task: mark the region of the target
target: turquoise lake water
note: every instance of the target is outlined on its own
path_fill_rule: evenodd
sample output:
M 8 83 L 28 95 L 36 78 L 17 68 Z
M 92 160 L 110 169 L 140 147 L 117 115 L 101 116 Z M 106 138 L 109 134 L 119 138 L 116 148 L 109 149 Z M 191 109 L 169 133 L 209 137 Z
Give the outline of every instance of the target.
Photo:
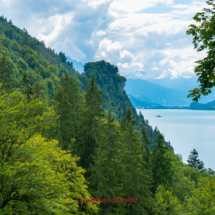
M 138 113 L 141 111 L 145 119 L 148 119 L 150 125 L 154 128 L 157 126 L 159 130 L 164 136 L 166 141 L 170 141 L 175 153 L 182 154 L 183 160 L 186 164 L 190 152 L 194 148 L 198 151 L 200 160 L 204 162 L 206 168 L 211 168 L 215 171 L 215 111 L 195 110 L 175 110 L 167 109 L 163 110 L 157 109 L 137 109 Z M 160 114 L 163 117 L 155 117 Z

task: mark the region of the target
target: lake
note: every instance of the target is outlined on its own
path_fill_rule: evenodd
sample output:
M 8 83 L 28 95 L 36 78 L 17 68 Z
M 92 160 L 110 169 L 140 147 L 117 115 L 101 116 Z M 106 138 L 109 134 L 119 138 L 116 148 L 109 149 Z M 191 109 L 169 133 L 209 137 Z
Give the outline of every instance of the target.
M 174 152 L 177 154 L 181 154 L 183 158 L 183 162 L 187 163 L 188 156 L 194 147 L 198 151 L 199 155 L 199 159 L 203 161 L 206 168 L 211 168 L 215 171 L 215 111 L 196 110 L 170 109 L 137 109 L 137 112 L 141 111 L 145 119 L 149 120 L 149 125 L 151 125 L 154 129 L 156 125 L 159 130 L 164 136 L 166 141 L 170 141 L 172 146 L 174 147 Z M 163 117 L 155 117 L 160 114 Z

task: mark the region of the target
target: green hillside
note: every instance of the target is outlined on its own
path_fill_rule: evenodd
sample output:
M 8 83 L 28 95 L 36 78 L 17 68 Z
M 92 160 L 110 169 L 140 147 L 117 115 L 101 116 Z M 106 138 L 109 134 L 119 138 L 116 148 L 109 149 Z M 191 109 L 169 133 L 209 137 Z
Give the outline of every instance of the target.
M 0 57 L 3 57 L 3 55 L 7 58 L 9 65 L 13 72 L 13 87 L 21 88 L 21 80 L 24 74 L 26 74 L 30 82 L 31 87 L 35 88 L 38 81 L 44 92 L 44 99 L 48 101 L 53 98 L 55 90 L 56 90 L 60 83 L 60 78 L 67 73 L 68 75 L 73 77 L 78 84 L 82 92 L 84 93 L 89 79 L 94 75 L 99 86 L 103 91 L 102 97 L 106 102 L 103 106 L 107 113 L 111 107 L 111 109 L 116 119 L 120 121 L 122 116 L 125 116 L 127 108 L 130 108 L 137 121 L 136 126 L 139 131 L 145 122 L 142 116 L 138 116 L 127 95 L 124 90 L 126 79 L 118 74 L 118 68 L 106 62 L 102 61 L 94 63 L 88 63 L 84 65 L 85 75 L 80 74 L 74 70 L 72 63 L 68 62 L 65 54 L 61 52 L 57 54 L 50 48 L 46 48 L 43 42 L 38 41 L 37 39 L 30 36 L 26 29 L 22 30 L 18 28 L 4 18 L 0 16 Z M 151 127 L 147 125 L 147 133 L 155 144 L 156 134 Z
M 13 87 L 17 87 L 20 88 L 20 81 L 24 73 L 27 74 L 32 86 L 34 86 L 38 80 L 46 93 L 47 99 L 53 97 L 55 89 L 59 85 L 60 81 L 60 77 L 67 73 L 71 76 L 74 76 L 81 87 L 83 88 L 83 84 L 86 84 L 87 82 L 86 78 L 81 76 L 79 73 L 74 70 L 72 64 L 66 61 L 65 53 L 61 53 L 57 54 L 50 48 L 45 47 L 44 43 L 32 37 L 28 33 L 26 29 L 22 30 L 13 25 L 12 22 L 7 22 L 6 18 L 0 17 L 0 48 L 1 58 L 4 54 L 10 63 L 10 68 L 12 69 L 13 73 L 14 80 Z

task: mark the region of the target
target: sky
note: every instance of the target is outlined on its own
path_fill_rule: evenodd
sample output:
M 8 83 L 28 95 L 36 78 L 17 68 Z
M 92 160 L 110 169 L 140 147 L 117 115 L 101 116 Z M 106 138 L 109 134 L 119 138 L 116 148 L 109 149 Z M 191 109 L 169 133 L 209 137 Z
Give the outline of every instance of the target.
M 198 52 L 193 49 L 192 36 L 187 36 L 186 31 L 189 25 L 194 23 L 193 18 L 196 12 L 200 12 L 206 5 L 206 0 L 60 0 L 0 0 L 0 14 L 12 20 L 13 24 L 21 28 L 26 28 L 29 34 L 45 42 L 46 46 L 52 48 L 58 53 L 61 51 L 72 59 L 84 63 L 105 60 L 119 67 L 120 74 L 128 78 L 143 79 L 147 80 L 158 79 L 174 79 L 183 78 L 187 79 L 194 76 L 195 61 L 203 58 L 207 54 L 204 52 Z

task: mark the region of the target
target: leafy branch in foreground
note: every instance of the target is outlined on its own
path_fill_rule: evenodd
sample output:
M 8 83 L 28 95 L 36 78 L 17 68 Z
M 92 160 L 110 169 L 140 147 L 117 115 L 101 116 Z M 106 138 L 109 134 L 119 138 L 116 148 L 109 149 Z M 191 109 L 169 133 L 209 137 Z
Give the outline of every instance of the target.
M 198 77 L 198 82 L 200 82 L 199 87 L 189 91 L 188 97 L 193 97 L 193 100 L 197 102 L 200 99 L 201 95 L 207 95 L 211 93 L 211 89 L 215 86 L 215 40 L 214 42 L 215 36 L 215 5 L 212 0 L 206 2 L 211 7 L 202 9 L 203 12 L 198 12 L 193 18 L 198 24 L 191 24 L 187 31 L 187 35 L 193 35 L 193 40 L 194 48 L 199 52 L 204 50 L 208 50 L 207 55 L 203 60 L 195 61 L 199 65 L 195 67 L 195 72 Z

